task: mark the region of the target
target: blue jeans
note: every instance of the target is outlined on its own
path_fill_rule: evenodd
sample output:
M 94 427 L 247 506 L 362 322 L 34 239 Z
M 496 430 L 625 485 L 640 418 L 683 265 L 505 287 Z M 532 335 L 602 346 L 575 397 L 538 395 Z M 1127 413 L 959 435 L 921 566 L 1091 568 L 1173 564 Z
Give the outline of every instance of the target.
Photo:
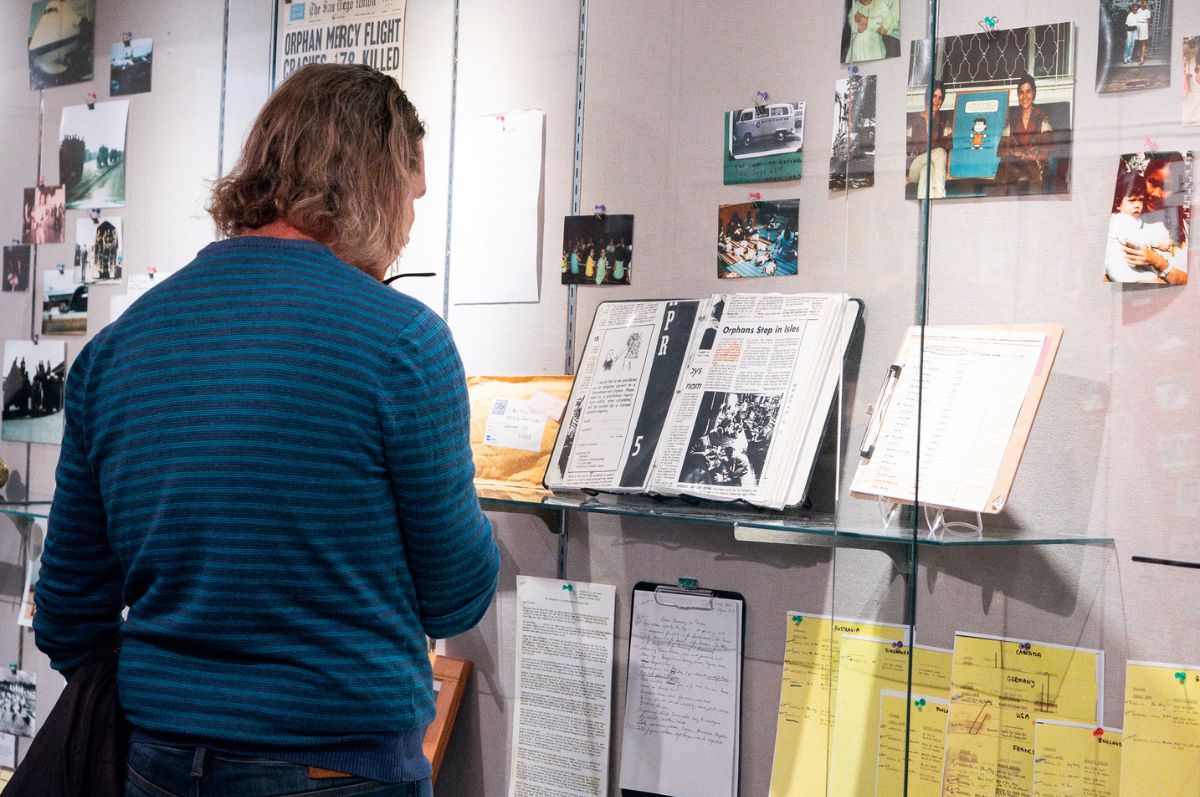
M 1136 33 L 1132 31 L 1126 31 L 1126 41 L 1123 56 L 1123 63 L 1129 63 L 1133 56 L 1134 47 L 1136 39 Z
M 137 743 L 130 744 L 125 797 L 291 797 L 434 797 L 430 780 L 400 784 L 376 782 L 356 777 L 311 779 L 304 765 L 227 755 L 200 748 L 182 748 Z

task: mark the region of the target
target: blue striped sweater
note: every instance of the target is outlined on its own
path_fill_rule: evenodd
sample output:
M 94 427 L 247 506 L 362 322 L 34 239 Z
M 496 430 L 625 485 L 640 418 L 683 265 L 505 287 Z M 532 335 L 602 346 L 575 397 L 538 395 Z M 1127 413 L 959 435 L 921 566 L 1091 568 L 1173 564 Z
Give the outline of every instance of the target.
M 156 737 L 177 737 L 234 749 L 344 749 L 357 739 L 420 732 L 435 714 L 423 634 L 442 638 L 472 628 L 489 606 L 498 576 L 498 551 L 474 493 L 465 380 L 460 359 L 445 324 L 422 304 L 373 280 L 314 242 L 243 236 L 209 245 L 189 265 L 152 290 L 84 347 L 67 377 L 66 425 L 36 599 L 35 640 L 57 669 L 71 671 L 131 607 L 123 626 L 119 681 L 121 702 L 133 727 Z

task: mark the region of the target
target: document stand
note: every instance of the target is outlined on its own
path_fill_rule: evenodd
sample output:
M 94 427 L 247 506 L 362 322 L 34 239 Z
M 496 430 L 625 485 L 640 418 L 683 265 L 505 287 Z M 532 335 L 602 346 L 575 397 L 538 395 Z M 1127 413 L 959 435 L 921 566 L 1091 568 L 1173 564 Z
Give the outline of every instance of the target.
M 976 522 L 946 520 L 945 513 L 950 508 L 923 504 L 923 515 L 925 522 L 925 539 L 939 541 L 947 538 L 961 540 L 983 539 L 983 527 L 982 512 L 973 512 Z M 876 501 L 881 517 L 883 530 L 887 531 L 892 528 L 900 514 L 900 509 L 904 504 L 893 502 L 887 502 L 877 497 Z

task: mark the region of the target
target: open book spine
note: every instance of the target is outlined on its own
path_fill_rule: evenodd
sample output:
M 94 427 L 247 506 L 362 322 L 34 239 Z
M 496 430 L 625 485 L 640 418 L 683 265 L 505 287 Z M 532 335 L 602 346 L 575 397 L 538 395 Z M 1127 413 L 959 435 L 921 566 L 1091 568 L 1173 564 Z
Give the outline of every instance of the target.
M 589 489 L 618 492 L 644 492 L 651 462 L 696 329 L 706 303 L 701 300 L 605 302 L 598 307 L 585 346 L 544 481 L 549 489 Z

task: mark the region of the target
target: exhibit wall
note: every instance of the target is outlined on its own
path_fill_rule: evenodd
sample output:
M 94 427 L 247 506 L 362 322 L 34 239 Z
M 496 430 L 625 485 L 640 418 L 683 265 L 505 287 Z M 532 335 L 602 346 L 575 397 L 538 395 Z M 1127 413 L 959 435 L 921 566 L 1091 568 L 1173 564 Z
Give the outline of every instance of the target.
M 1200 662 L 1200 635 L 1192 618 L 1200 596 L 1197 570 L 1135 561 L 1133 557 L 1200 562 L 1199 373 L 1194 355 L 1200 306 L 1196 285 L 1120 284 L 1103 280 L 1118 161 L 1129 152 L 1200 150 L 1200 128 L 1181 125 L 1182 38 L 1200 35 L 1200 5 L 1175 2 L 1167 68 L 1124 91 L 1097 91 L 1098 3 L 1006 3 L 1001 9 L 971 1 L 902 3 L 898 57 L 842 64 L 843 4 L 596 1 L 584 3 L 408 0 L 402 84 L 424 118 L 427 191 L 399 271 L 434 272 L 395 283 L 446 317 L 470 375 L 557 374 L 578 362 L 597 305 L 608 300 L 692 298 L 727 292 L 843 292 L 864 301 L 864 319 L 850 349 L 811 484 L 811 509 L 831 514 L 840 531 L 879 530 L 879 503 L 850 495 L 869 412 L 906 329 L 915 324 L 1063 324 L 1063 338 L 1005 509 L 982 520 L 1010 545 L 861 545 L 850 536 L 756 535 L 725 525 L 486 503 L 502 556 L 499 593 L 480 626 L 437 647 L 475 665 L 437 782 L 438 795 L 506 794 L 511 771 L 517 659 L 516 577 L 526 575 L 616 586 L 610 785 L 618 783 L 633 585 L 696 578 L 702 587 L 741 592 L 746 604 L 740 728 L 740 795 L 768 795 L 789 612 L 914 625 L 916 642 L 951 649 L 958 631 L 1104 650 L 1103 723 L 1121 726 L 1127 661 Z M 91 286 L 84 334 L 42 334 L 44 271 L 73 269 L 75 227 L 89 209 L 66 210 L 64 243 L 38 244 L 30 291 L 0 293 L 2 339 L 65 342 L 67 364 L 106 323 L 134 273 L 177 269 L 216 235 L 204 211 L 208 182 L 231 167 L 248 126 L 270 90 L 272 11 L 267 3 L 196 4 L 97 0 L 95 77 L 89 82 L 30 91 L 26 2 L 0 7 L 0 240 L 21 237 L 23 188 L 58 184 L 59 120 L 91 90 L 100 104 L 128 99 L 124 206 L 102 209 L 100 219 L 122 218 L 124 281 Z M 925 102 L 910 60 L 910 45 L 928 34 L 953 37 L 1066 22 L 1075 26 L 1053 54 L 1036 47 L 1011 54 L 1039 74 L 1041 102 L 1069 123 L 1070 142 L 1059 145 L 1066 190 L 1042 195 L 964 195 L 924 202 L 904 197 L 911 166 L 905 130 Z M 485 220 L 452 212 L 473 121 L 530 110 L 544 113 L 537 196 L 535 301 L 456 303 L 450 271 L 460 262 L 493 258 L 486 235 L 468 236 L 470 251 L 448 252 L 453 229 L 486 228 Z M 721 164 L 732 151 L 725 115 L 760 103 L 758 91 L 776 102 L 805 103 L 800 178 L 724 184 Z M 718 265 L 719 206 L 798 199 L 796 274 L 732 278 Z M 0 514 L 0 656 L 37 675 L 38 717 L 43 720 L 64 686 L 18 620 L 28 558 L 46 521 Z M 564 284 L 563 217 L 602 205 L 605 213 L 634 215 L 630 284 Z M 830 189 L 837 80 L 874 77 L 873 184 Z M 0 455 L 13 471 L 5 500 L 47 500 L 53 495 L 57 445 L 3 440 Z M 108 88 L 108 49 L 125 31 L 154 40 L 153 90 L 114 99 Z M 497 289 L 508 273 L 473 270 Z M 1112 539 L 1104 544 L 1074 544 L 1077 537 Z

